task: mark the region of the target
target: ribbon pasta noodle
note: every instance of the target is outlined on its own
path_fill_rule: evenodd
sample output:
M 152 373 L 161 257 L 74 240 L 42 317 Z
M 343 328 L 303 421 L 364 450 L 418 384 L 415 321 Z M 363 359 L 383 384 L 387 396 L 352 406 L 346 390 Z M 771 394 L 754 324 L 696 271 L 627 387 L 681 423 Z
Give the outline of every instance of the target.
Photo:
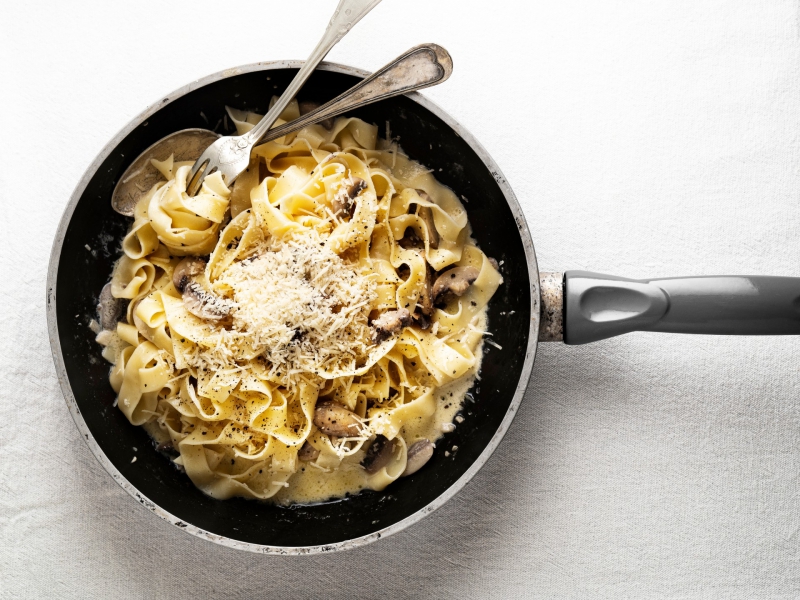
M 254 149 L 249 169 L 229 188 L 217 173 L 207 177 L 195 198 L 185 194 L 190 163 L 152 161 L 164 178 L 139 201 L 110 282 L 112 297 L 128 303 L 118 323 L 99 333 L 119 408 L 133 425 L 142 425 L 202 492 L 219 499 L 240 496 L 288 503 L 317 501 L 366 488 L 380 490 L 411 469 L 410 459 L 421 442 L 435 442 L 448 428 L 480 364 L 487 304 L 502 281 L 496 265 L 474 243 L 464 207 L 454 193 L 391 141 L 379 138 L 376 127 L 359 119 L 340 117 L 328 128 L 315 124 Z M 261 117 L 228 108 L 240 134 Z M 298 104 L 293 101 L 277 124 L 298 117 Z

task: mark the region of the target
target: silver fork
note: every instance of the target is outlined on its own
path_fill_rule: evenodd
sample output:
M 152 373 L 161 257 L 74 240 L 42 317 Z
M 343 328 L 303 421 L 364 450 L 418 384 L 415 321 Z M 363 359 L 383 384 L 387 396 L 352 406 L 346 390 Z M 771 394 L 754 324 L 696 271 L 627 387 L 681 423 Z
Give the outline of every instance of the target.
M 240 136 L 226 136 L 219 139 L 206 149 L 193 166 L 188 179 L 187 191 L 192 197 L 199 190 L 205 177 L 217 171 L 221 173 L 227 185 L 231 185 L 238 175 L 248 167 L 251 150 L 268 131 L 311 74 L 328 53 L 356 23 L 382 0 L 341 0 L 320 41 L 310 56 L 272 108 L 266 114 L 250 131 Z

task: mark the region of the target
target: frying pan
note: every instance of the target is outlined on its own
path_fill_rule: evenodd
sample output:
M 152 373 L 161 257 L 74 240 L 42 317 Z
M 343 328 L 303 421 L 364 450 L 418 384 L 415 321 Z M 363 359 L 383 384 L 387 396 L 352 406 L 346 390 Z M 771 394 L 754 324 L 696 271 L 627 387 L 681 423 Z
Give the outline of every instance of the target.
M 351 114 L 382 127 L 387 122 L 406 153 L 434 171 L 438 179 L 465 199 L 474 236 L 484 252 L 500 261 L 504 282 L 489 305 L 489 324 L 497 348 L 487 345 L 480 379 L 469 393 L 462 410 L 463 422 L 441 439 L 430 463 L 413 475 L 396 481 L 383 492 L 365 491 L 347 498 L 316 504 L 285 507 L 245 499 L 215 500 L 203 494 L 160 453 L 142 428 L 131 426 L 114 404 L 115 396 L 108 382 L 108 367 L 87 323 L 94 317 L 99 292 L 109 278 L 129 221 L 111 209 L 110 197 L 118 178 L 133 159 L 159 139 L 182 128 L 213 128 L 227 135 L 224 105 L 264 112 L 272 95 L 282 93 L 302 63 L 285 61 L 251 64 L 195 81 L 162 99 L 135 118 L 106 145 L 84 174 L 64 211 L 52 249 L 47 282 L 48 329 L 57 374 L 72 417 L 93 454 L 116 481 L 142 505 L 184 531 L 225 546 L 262 553 L 301 554 L 341 550 L 369 543 L 405 528 L 441 506 L 470 480 L 501 441 L 519 406 L 531 372 L 538 340 L 580 344 L 635 330 L 699 333 L 800 334 L 800 278 L 720 277 L 638 281 L 585 272 L 547 273 L 540 278 L 534 248 L 521 208 L 497 165 L 470 133 L 430 101 L 415 92 L 361 108 Z M 366 72 L 337 64 L 323 63 L 300 91 L 300 99 L 324 103 L 353 86 Z

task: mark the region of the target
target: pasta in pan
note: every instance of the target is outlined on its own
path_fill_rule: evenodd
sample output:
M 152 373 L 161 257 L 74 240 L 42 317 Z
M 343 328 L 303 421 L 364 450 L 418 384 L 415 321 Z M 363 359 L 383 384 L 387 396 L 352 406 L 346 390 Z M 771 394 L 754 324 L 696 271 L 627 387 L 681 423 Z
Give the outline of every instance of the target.
M 218 174 L 209 175 L 195 198 L 185 194 L 190 163 L 152 161 L 164 178 L 139 201 L 111 280 L 111 295 L 129 301 L 120 321 L 97 335 L 112 366 L 110 380 L 120 409 L 133 425 L 142 425 L 203 492 L 220 499 L 238 496 L 289 503 L 317 501 L 366 488 L 380 490 L 402 475 L 413 472 L 430 457 L 436 440 L 448 427 L 479 367 L 487 304 L 502 281 L 496 264 L 472 240 L 466 212 L 456 195 L 390 140 L 378 138 L 378 128 L 359 119 L 340 117 L 328 128 L 316 124 L 254 149 L 249 169 L 229 189 Z M 228 109 L 240 133 L 247 131 L 260 116 Z M 295 101 L 286 110 L 278 124 L 300 115 Z

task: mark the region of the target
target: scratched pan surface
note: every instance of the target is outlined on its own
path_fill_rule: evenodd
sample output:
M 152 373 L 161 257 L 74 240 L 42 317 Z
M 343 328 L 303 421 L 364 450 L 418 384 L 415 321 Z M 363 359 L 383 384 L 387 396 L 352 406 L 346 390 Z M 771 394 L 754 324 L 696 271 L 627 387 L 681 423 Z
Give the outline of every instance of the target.
M 286 61 L 251 65 L 216 74 L 175 91 L 134 119 L 105 147 L 84 174 L 66 208 L 54 242 L 48 275 L 47 310 L 52 351 L 62 389 L 73 418 L 90 449 L 111 476 L 143 506 L 185 531 L 224 545 L 255 552 L 296 554 L 339 550 L 365 544 L 400 530 L 435 510 L 466 484 L 488 458 L 507 430 L 520 402 L 532 368 L 538 331 L 539 279 L 533 246 L 519 205 L 495 163 L 473 137 L 441 109 L 417 93 L 388 100 L 351 113 L 384 129 L 386 120 L 406 153 L 435 171 L 436 178 L 469 200 L 466 206 L 478 245 L 490 256 L 503 261 L 501 270 L 505 281 L 489 305 L 490 328 L 502 351 L 488 346 L 479 381 L 462 411 L 465 420 L 443 438 L 430 462 L 413 476 L 398 480 L 382 492 L 365 491 L 342 500 L 312 505 L 284 507 L 244 499 L 214 500 L 200 492 L 157 451 L 142 428 L 131 426 L 113 403 L 115 396 L 108 382 L 109 365 L 102 358 L 87 323 L 94 316 L 99 292 L 109 278 L 129 221 L 111 210 L 110 197 L 118 177 L 140 152 L 176 129 L 219 126 L 218 133 L 234 133 L 224 128 L 225 105 L 264 112 L 271 95 L 282 92 L 296 72 L 299 63 Z M 366 73 L 349 67 L 325 63 L 312 75 L 298 99 L 325 102 L 354 85 Z M 446 457 L 444 451 L 456 445 L 459 449 Z

